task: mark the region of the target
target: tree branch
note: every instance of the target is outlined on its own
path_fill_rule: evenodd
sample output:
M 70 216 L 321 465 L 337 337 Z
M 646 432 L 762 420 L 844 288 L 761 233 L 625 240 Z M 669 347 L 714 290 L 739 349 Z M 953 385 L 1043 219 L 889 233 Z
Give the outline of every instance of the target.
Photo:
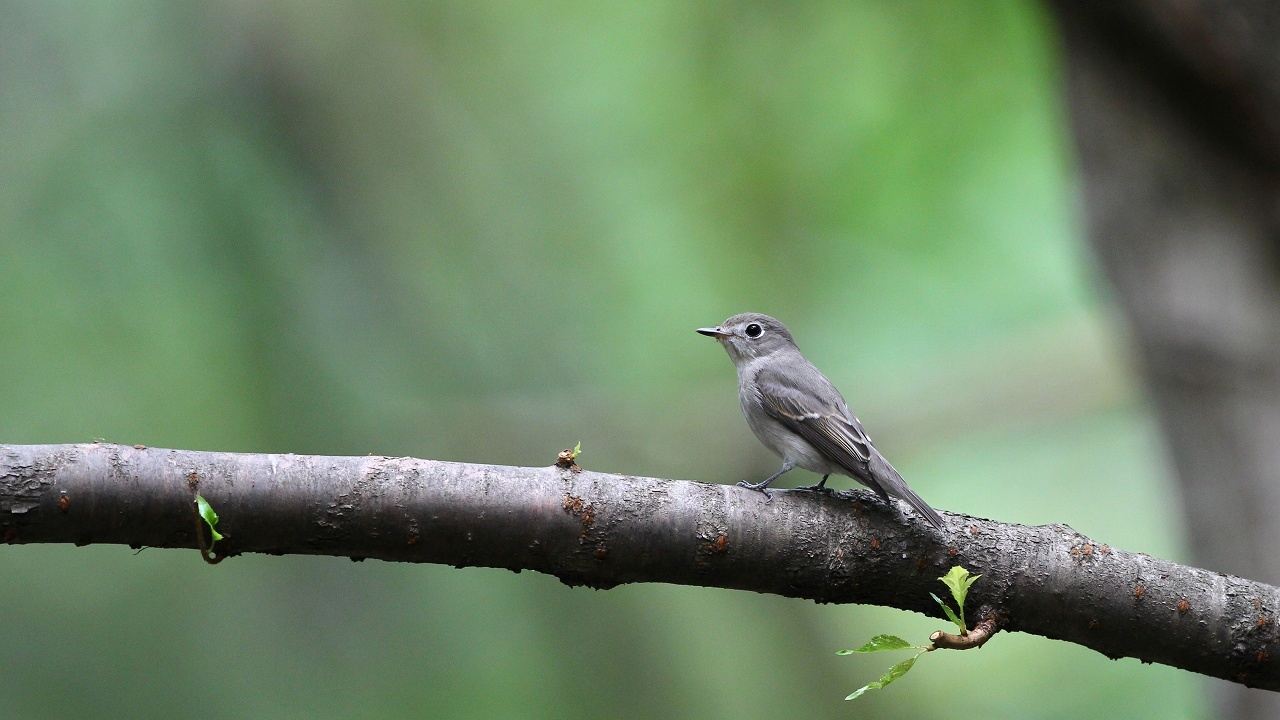
M 999 614 L 989 608 L 982 608 L 977 615 L 981 619 L 972 630 L 964 634 L 956 635 L 939 630 L 930 635 L 930 639 L 933 649 L 948 649 L 961 650 L 981 648 L 1000 628 L 1000 621 Z
M 944 512 L 950 533 L 944 538 L 901 505 L 885 508 L 868 493 L 778 492 L 769 504 L 760 494 L 729 486 L 548 468 L 519 468 L 395 458 L 239 454 L 89 444 L 36 446 L 0 445 L 0 534 L 7 543 L 66 542 L 197 548 L 192 497 L 197 488 L 221 517 L 218 553 L 308 554 L 533 570 L 553 575 L 568 584 L 605 588 L 631 582 L 660 582 L 740 589 L 829 602 L 883 605 L 938 616 L 929 594 L 947 568 L 959 563 L 984 578 L 970 590 L 970 605 L 1001 619 L 1000 627 L 1081 644 L 1113 658 L 1135 657 L 1271 690 L 1280 689 L 1280 668 L 1270 659 L 1278 640 L 1274 613 L 1280 605 L 1280 588 L 1102 546 L 1065 526 L 1017 526 Z

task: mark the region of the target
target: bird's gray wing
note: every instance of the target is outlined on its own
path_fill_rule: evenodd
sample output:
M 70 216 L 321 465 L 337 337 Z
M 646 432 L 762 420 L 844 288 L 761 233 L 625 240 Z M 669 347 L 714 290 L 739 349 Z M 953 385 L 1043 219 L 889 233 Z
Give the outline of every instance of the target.
M 784 375 L 766 370 L 757 375 L 756 383 L 765 412 L 795 433 L 832 461 L 852 471 L 865 466 L 871 459 L 871 442 L 857 421 L 848 411 L 835 388 L 814 368 L 810 373 Z
M 886 502 L 891 494 L 905 501 L 939 530 L 945 530 L 945 523 L 940 515 L 911 490 L 902 477 L 874 447 L 855 416 L 849 412 L 838 392 L 820 372 L 810 366 L 801 369 L 791 368 L 786 376 L 775 372 L 763 371 L 757 376 L 757 386 L 764 411 L 818 450 L 823 456 L 849 471 L 852 476 L 870 488 Z

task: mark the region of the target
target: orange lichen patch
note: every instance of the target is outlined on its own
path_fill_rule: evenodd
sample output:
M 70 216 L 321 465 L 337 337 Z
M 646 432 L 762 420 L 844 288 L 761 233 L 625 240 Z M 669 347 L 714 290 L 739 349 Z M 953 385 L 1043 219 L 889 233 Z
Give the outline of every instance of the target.
M 1141 599 L 1145 592 L 1145 586 L 1140 583 L 1134 588 L 1134 597 L 1137 599 Z
M 970 534 L 975 537 L 980 534 L 980 528 L 976 525 L 972 525 L 969 530 Z
M 199 477 L 197 473 L 193 471 L 187 475 L 187 482 L 190 490 L 195 491 L 198 486 L 199 482 Z
M 60 511 L 64 513 L 68 511 L 70 506 L 70 501 L 65 491 L 60 493 L 60 497 L 57 503 L 57 506 Z
M 593 554 L 596 560 L 602 560 L 606 557 L 608 553 L 608 549 L 605 547 L 597 547 Z
M 949 555 L 953 557 L 958 556 L 958 548 L 953 547 L 948 550 Z
M 147 446 L 140 444 L 136 444 L 132 447 L 137 450 L 143 450 L 147 449 Z
M 1262 628 L 1270 624 L 1272 620 L 1271 616 L 1265 615 L 1258 618 L 1255 625 L 1259 628 Z
M 1088 556 L 1092 555 L 1093 550 L 1093 546 L 1090 544 L 1085 544 L 1082 550 L 1083 555 Z
M 415 531 L 409 531 L 407 538 L 407 545 L 411 546 L 416 545 L 420 538 L 418 533 Z
M 562 506 L 567 513 L 580 517 L 583 529 L 580 535 L 580 540 L 585 541 L 588 533 L 594 521 L 594 505 L 589 503 L 584 503 L 581 498 L 566 494 Z
M 1188 600 L 1184 598 L 1178 604 L 1177 608 L 1180 613 L 1185 613 L 1189 610 L 1190 606 Z
M 870 544 L 872 549 L 879 549 L 880 545 L 878 538 L 873 538 Z
M 722 534 L 716 537 L 708 546 L 709 550 L 718 554 L 725 552 L 729 543 L 728 537 Z

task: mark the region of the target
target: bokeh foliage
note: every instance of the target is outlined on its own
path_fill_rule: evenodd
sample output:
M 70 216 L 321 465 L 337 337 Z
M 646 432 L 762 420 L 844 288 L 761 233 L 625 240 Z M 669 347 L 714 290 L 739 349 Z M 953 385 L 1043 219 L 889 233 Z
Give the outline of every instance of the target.
M 110 441 L 213 450 L 399 455 L 542 466 L 580 439 L 589 469 L 723 482 L 761 478 L 777 466 L 741 422 L 728 359 L 692 329 L 750 309 L 786 320 L 807 353 L 841 387 L 885 452 L 933 506 L 1016 522 L 1063 522 L 1119 547 L 1178 557 L 1177 513 L 1155 431 L 1127 363 L 1123 337 L 1079 235 L 1051 25 L 1031 2 L 379 3 L 242 2 L 4 2 L 0 16 L 0 442 Z M 828 717 L 852 711 L 840 698 L 876 676 L 878 664 L 833 655 L 882 631 L 920 641 L 942 621 L 875 608 L 835 607 L 720 590 L 645 585 L 595 593 L 529 574 L 310 558 L 242 557 L 210 569 L 192 552 L 10 545 L 0 549 L 0 703 L 11 717 Z M 1194 677 L 1027 636 L 1000 636 L 979 653 L 945 654 L 856 709 L 861 717 L 933 717 L 963 692 L 977 717 L 1199 716 Z

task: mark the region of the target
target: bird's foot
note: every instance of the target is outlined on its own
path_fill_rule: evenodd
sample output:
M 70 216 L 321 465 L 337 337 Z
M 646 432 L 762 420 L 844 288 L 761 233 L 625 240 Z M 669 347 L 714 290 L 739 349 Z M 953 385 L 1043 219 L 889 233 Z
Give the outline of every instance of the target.
M 760 483 L 752 484 L 745 481 L 740 481 L 737 486 L 761 492 L 766 496 L 766 501 L 767 503 L 772 501 L 772 492 L 765 487 L 769 484 L 769 480 Z
M 833 490 L 824 486 L 830 475 L 824 475 L 821 481 L 814 485 L 797 487 L 798 490 L 807 490 L 826 493 L 831 493 Z

